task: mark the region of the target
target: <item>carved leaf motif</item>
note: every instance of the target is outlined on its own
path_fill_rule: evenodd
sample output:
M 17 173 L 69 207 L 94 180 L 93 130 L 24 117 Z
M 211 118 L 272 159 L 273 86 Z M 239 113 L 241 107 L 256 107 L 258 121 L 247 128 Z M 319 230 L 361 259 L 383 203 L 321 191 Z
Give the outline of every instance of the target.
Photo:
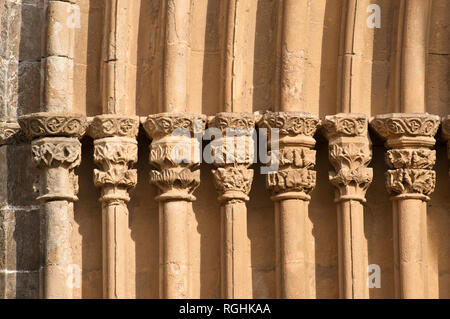
M 229 167 L 225 168 L 218 168 L 217 170 L 213 170 L 214 183 L 216 188 L 219 192 L 224 193 L 228 191 L 239 191 L 247 195 L 249 194 L 251 187 L 253 176 L 253 170 L 242 167 Z
M 53 167 L 63 165 L 68 166 L 68 168 L 72 168 L 79 165 L 81 161 L 81 146 L 77 140 L 78 144 L 66 143 L 51 142 L 47 142 L 40 144 L 36 144 L 32 145 L 32 153 L 33 161 L 37 167 Z
M 127 188 L 133 188 L 137 183 L 137 170 L 133 169 L 128 169 L 128 167 L 120 166 L 118 167 L 113 167 L 106 171 L 101 171 L 97 169 L 94 169 L 94 182 L 95 186 L 103 186 L 108 184 L 116 186 L 123 186 Z
M 393 194 L 417 194 L 430 195 L 434 191 L 436 180 L 436 175 L 435 171 L 431 170 L 423 169 L 399 169 L 395 170 L 388 170 L 386 173 L 386 185 L 389 192 Z
M 275 193 L 285 192 L 290 191 L 298 191 L 303 193 L 308 194 L 312 191 L 315 185 L 316 181 L 316 172 L 311 170 L 305 169 L 288 169 L 268 174 L 266 178 L 267 187 Z
M 413 149 L 393 149 L 387 151 L 386 156 L 386 161 L 389 167 L 394 168 L 410 168 L 429 169 L 433 167 L 435 163 L 436 159 L 436 151 L 432 150 L 421 149 L 417 150 Z
M 181 170 L 169 169 L 164 169 L 160 171 L 152 170 L 150 173 L 150 181 L 157 186 L 164 193 L 174 190 L 179 191 L 182 193 L 192 194 L 195 189 L 199 186 L 200 182 L 200 170 L 192 171 L 187 168 Z
M 361 166 L 366 166 L 369 164 L 372 157 L 372 153 L 370 148 L 368 144 L 354 143 L 347 143 L 342 145 L 336 144 L 330 144 L 329 149 L 329 154 L 330 160 L 333 165 L 336 169 L 347 168 L 351 169 L 355 169 Z

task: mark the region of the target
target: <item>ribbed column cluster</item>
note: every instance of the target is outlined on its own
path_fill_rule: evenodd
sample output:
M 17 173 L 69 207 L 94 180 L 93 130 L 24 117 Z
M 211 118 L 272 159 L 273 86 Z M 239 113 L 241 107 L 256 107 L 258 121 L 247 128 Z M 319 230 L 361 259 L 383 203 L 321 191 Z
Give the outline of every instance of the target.
M 255 171 L 249 168 L 261 155 L 256 145 L 257 138 L 267 141 L 269 161 L 262 163 L 270 168 L 265 177 L 274 202 L 275 254 L 277 293 L 278 298 L 315 298 L 315 262 L 313 243 L 308 240 L 309 225 L 308 206 L 316 181 L 315 133 L 322 132 L 329 142 L 329 160 L 335 170 L 329 173 L 330 183 L 334 186 L 338 218 L 339 278 L 341 298 L 368 298 L 367 271 L 367 241 L 364 235 L 363 205 L 366 201 L 365 195 L 374 177 L 372 168 L 368 167 L 372 157 L 371 140 L 368 133 L 369 120 L 364 114 L 344 113 L 326 116 L 322 121 L 315 115 L 298 112 L 266 112 L 261 115 L 246 113 L 219 113 L 211 117 L 186 113 L 159 113 L 145 118 L 108 114 L 88 118 L 74 114 L 38 113 L 22 116 L 18 124 L 10 123 L 1 126 L 2 142 L 25 135 L 31 142 L 33 163 L 41 170 L 38 195 L 45 218 L 42 251 L 42 298 L 72 298 L 72 288 L 66 284 L 68 274 L 66 270 L 72 259 L 70 242 L 73 214 L 73 202 L 77 200 L 78 180 L 73 170 L 81 163 L 81 144 L 79 140 L 86 132 L 94 139 L 94 161 L 98 167 L 94 172 L 94 184 L 101 189 L 103 246 L 103 285 L 105 298 L 126 298 L 130 296 L 127 283 L 127 247 L 129 232 L 127 203 L 130 199 L 129 191 L 137 185 L 137 171 L 131 167 L 137 162 L 138 144 L 136 139 L 140 122 L 151 139 L 150 152 L 150 183 L 159 188 L 160 240 L 160 298 L 187 298 L 191 296 L 188 215 L 196 196 L 192 195 L 201 182 L 199 166 L 209 153 L 208 161 L 214 164 L 212 176 L 221 206 L 221 289 L 223 298 L 250 298 L 252 294 L 250 245 L 247 233 L 247 203 Z M 437 153 L 432 149 L 441 120 L 438 116 L 422 113 L 395 113 L 375 116 L 369 124 L 386 142 L 386 189 L 391 196 L 394 225 L 395 295 L 400 298 L 426 298 L 426 266 L 427 242 L 426 205 L 435 187 L 436 173 L 433 169 Z M 449 118 L 443 117 L 442 133 L 445 140 L 449 140 Z M 203 153 L 201 148 L 206 126 L 209 141 Z

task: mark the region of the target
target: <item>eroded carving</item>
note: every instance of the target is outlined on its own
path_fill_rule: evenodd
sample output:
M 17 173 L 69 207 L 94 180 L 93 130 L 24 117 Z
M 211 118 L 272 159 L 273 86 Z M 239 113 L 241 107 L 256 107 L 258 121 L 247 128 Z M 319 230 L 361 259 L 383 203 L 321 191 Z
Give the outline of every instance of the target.
M 254 173 L 249 167 L 253 161 L 254 142 L 253 135 L 255 123 L 255 119 L 253 115 L 248 113 L 219 113 L 209 121 L 208 125 L 219 129 L 222 133 L 221 137 L 216 137 L 212 151 L 215 160 L 214 164 L 218 169 L 212 170 L 215 187 L 219 194 L 219 201 L 226 202 L 248 201 Z
M 130 168 L 137 162 L 138 152 L 137 142 L 135 139 L 120 137 L 112 137 L 95 140 L 94 145 L 94 161 L 100 169 L 94 169 L 94 184 L 98 187 L 102 187 L 102 194 L 101 201 L 106 202 L 110 205 L 112 200 L 120 204 L 120 201 L 129 201 L 128 191 L 137 184 L 137 170 Z
M 28 140 L 25 136 L 18 123 L 10 122 L 0 122 L 0 145 L 6 145 L 24 143 Z
M 316 153 L 312 148 L 315 144 L 313 137 L 320 122 L 317 116 L 308 113 L 296 112 L 265 112 L 258 123 L 259 128 L 267 128 L 269 138 L 273 134 L 270 129 L 278 129 L 279 139 L 279 150 L 274 150 L 272 144 L 270 153 L 273 155 L 272 160 L 278 160 L 278 171 L 267 173 L 266 181 L 266 185 L 273 193 L 272 199 L 275 201 L 290 198 L 309 200 L 311 192 L 315 186 L 316 180 L 316 173 L 314 170 Z
M 33 141 L 31 149 L 33 162 L 38 168 L 52 168 L 63 167 L 67 169 L 72 169 L 81 163 L 81 144 L 77 139 L 65 138 L 42 138 L 37 140 Z
M 366 202 L 365 194 L 373 179 L 373 169 L 367 167 L 370 162 L 372 157 L 371 142 L 368 136 L 368 120 L 365 114 L 343 113 L 330 116 L 326 116 L 323 125 L 325 135 L 329 141 L 329 158 L 331 163 L 335 169 L 335 172 L 329 172 L 329 181 L 337 188 L 336 201 L 347 200 L 357 200 L 362 202 Z
M 147 133 L 152 140 L 150 147 L 150 163 L 159 170 L 150 171 L 150 182 L 156 185 L 159 189 L 161 193 L 156 199 L 161 201 L 172 200 L 185 200 L 192 201 L 196 199 L 192 194 L 198 186 L 200 182 L 200 173 L 198 170 L 201 152 L 199 140 L 203 134 L 206 123 L 206 116 L 184 113 L 163 113 L 148 116 L 143 123 L 143 125 Z M 178 132 L 174 131 L 178 129 L 183 129 Z
M 81 160 L 81 144 L 77 139 L 64 137 L 48 137 L 34 140 L 31 145 L 32 157 L 33 162 L 37 167 L 41 169 L 41 174 L 38 186 L 40 196 L 36 199 L 43 201 L 62 200 L 74 201 L 77 200 L 76 194 L 78 193 L 78 176 L 75 175 L 74 168 L 80 164 Z
M 436 180 L 436 173 L 432 169 L 436 160 L 436 152 L 430 149 L 435 143 L 434 135 L 436 134 L 440 121 L 438 116 L 427 114 L 417 114 L 389 114 L 376 117 L 371 124 L 378 134 L 387 140 L 386 146 L 393 148 L 386 152 L 386 162 L 389 167 L 394 169 L 389 170 L 385 173 L 387 190 L 395 199 L 408 198 L 415 198 L 425 200 L 429 200 L 429 195 L 434 191 Z
M 219 198 L 220 201 L 230 201 L 232 200 L 237 201 L 241 200 L 244 201 L 248 201 L 249 199 L 248 195 L 250 192 L 254 173 L 252 169 L 249 169 L 245 167 L 236 167 L 230 166 L 224 168 L 220 167 L 212 171 L 214 180 L 214 184 L 216 188 L 220 195 Z

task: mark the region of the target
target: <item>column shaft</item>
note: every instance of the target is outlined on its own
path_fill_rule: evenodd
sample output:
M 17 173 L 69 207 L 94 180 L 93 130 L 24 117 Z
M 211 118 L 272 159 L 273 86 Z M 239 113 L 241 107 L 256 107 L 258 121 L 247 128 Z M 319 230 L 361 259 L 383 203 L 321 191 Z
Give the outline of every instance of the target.
M 44 218 L 43 258 L 42 265 L 43 268 L 42 297 L 46 299 L 69 299 L 73 298 L 73 282 L 71 268 L 73 262 L 72 253 L 71 241 L 74 219 L 73 204 L 65 200 L 51 201 L 47 202 L 42 205 L 42 211 Z
M 425 89 L 426 83 L 426 61 L 428 41 L 429 18 L 431 11 L 431 0 L 406 0 L 404 11 L 404 19 L 399 19 L 403 24 L 402 44 L 401 61 L 401 112 L 415 112 L 420 113 L 426 111 Z
M 127 279 L 128 260 L 127 260 L 128 234 L 127 228 L 128 224 L 128 210 L 125 204 L 105 204 L 102 209 L 102 236 L 103 258 L 103 297 L 109 299 L 126 298 L 130 295 L 127 289 L 128 284 Z
M 316 143 L 313 137 L 319 123 L 318 119 L 313 114 L 297 112 L 267 112 L 258 123 L 259 127 L 269 129 L 268 133 L 270 140 L 269 144 L 271 151 L 271 165 L 278 164 L 266 177 L 266 186 L 274 193 L 271 198 L 274 202 L 275 217 L 277 293 L 277 298 L 315 298 L 315 263 L 312 243 L 308 240 L 310 229 L 306 226 L 311 223 L 308 216 L 309 194 L 313 189 L 316 181 L 315 162 L 316 152 L 312 149 Z M 278 130 L 279 140 L 272 141 L 272 136 Z
M 371 142 L 368 133 L 368 120 L 366 115 L 355 113 L 340 113 L 335 115 L 326 116 L 323 126 L 325 135 L 329 141 L 329 159 L 336 171 L 328 173 L 330 181 L 335 187 L 335 200 L 337 208 L 339 273 L 339 291 L 340 298 L 350 299 L 359 298 L 369 298 L 367 279 L 367 269 L 368 265 L 367 244 L 364 234 L 364 209 L 362 203 L 366 202 L 365 195 L 373 177 L 373 169 L 367 167 L 372 157 Z
M 315 261 L 308 252 L 306 237 L 307 230 L 308 228 L 306 224 L 308 217 L 308 201 L 297 199 L 287 199 L 275 203 L 276 264 L 277 286 L 277 298 L 315 298 L 315 286 L 314 269 L 312 272 L 310 265 L 314 265 Z
M 128 209 L 126 204 L 130 199 L 128 192 L 137 184 L 137 171 L 131 168 L 137 161 L 138 154 L 136 137 L 138 133 L 139 122 L 137 117 L 111 114 L 103 114 L 93 118 L 89 128 L 89 134 L 94 140 L 94 161 L 99 169 L 94 169 L 94 184 L 101 189 L 102 215 L 103 277 L 103 297 L 111 299 L 122 298 L 129 298 L 131 294 L 129 290 L 127 277 L 129 272 L 127 259 L 128 255 L 127 247 L 131 241 L 129 227 Z
M 249 240 L 247 234 L 247 209 L 244 202 L 238 202 L 232 203 L 228 202 L 221 206 L 221 224 L 222 244 L 221 248 L 222 252 L 222 298 L 229 299 L 241 299 L 252 298 L 251 266 L 250 261 Z
M 190 51 L 190 41 L 189 37 L 190 33 L 190 2 L 183 0 L 170 0 L 165 2 L 166 11 L 165 24 L 164 72 L 164 111 L 171 112 L 186 112 L 187 102 L 188 64 Z
M 401 200 L 393 200 L 394 223 L 395 227 L 394 232 L 396 232 L 394 245 L 396 246 L 395 267 L 396 277 L 398 277 L 398 285 L 396 288 L 396 297 L 404 299 L 409 298 L 419 299 L 426 298 L 426 277 L 427 273 L 426 260 L 426 231 L 426 211 L 424 211 L 425 203 L 419 199 L 405 199 Z
M 158 187 L 160 193 L 156 198 L 159 202 L 160 273 L 160 284 L 159 288 L 160 298 L 191 298 L 190 262 L 189 227 L 189 214 L 192 209 L 192 203 L 196 198 L 192 194 L 200 183 L 200 173 L 198 169 L 200 161 L 200 145 L 197 138 L 203 134 L 206 123 L 206 116 L 184 113 L 162 113 L 148 116 L 144 123 L 144 127 L 152 142 L 150 146 L 150 164 L 157 169 L 150 171 L 150 182 Z
M 435 143 L 434 136 L 437 132 L 440 121 L 439 117 L 425 113 L 396 113 L 392 114 L 379 115 L 370 123 L 376 132 L 386 140 L 386 147 L 390 148 L 386 153 L 386 162 L 390 169 L 385 173 L 387 191 L 392 195 L 393 207 L 395 278 L 395 294 L 397 298 L 427 298 L 426 278 L 427 274 L 427 228 L 426 224 L 427 212 L 426 204 L 435 188 L 436 178 L 436 173 L 433 169 L 436 159 L 436 151 L 431 150 Z
M 160 298 L 169 299 L 176 299 L 189 298 L 190 294 L 189 271 L 189 235 L 187 225 L 188 211 L 190 203 L 186 201 L 167 201 L 160 203 L 160 270 Z
M 345 299 L 362 298 L 368 298 L 369 294 L 367 282 L 367 247 L 364 234 L 364 225 L 363 206 L 359 201 L 349 200 L 338 203 L 338 240 L 339 262 L 339 277 L 340 297 Z

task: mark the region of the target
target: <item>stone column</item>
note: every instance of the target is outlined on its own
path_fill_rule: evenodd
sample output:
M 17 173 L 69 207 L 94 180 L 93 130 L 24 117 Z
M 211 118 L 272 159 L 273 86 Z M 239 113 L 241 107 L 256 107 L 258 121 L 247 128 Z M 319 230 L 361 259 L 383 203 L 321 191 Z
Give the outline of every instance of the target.
M 73 15 L 76 10 L 75 5 L 69 1 L 51 0 L 48 4 L 46 16 L 47 27 L 46 36 L 46 51 L 42 64 L 45 69 L 43 98 L 44 102 L 43 110 L 49 112 L 56 112 L 61 113 L 72 110 L 73 102 L 73 77 L 75 34 L 74 33 L 76 21 L 73 21 Z
M 189 269 L 190 265 L 189 254 L 188 211 L 192 209 L 191 202 L 196 199 L 192 194 L 200 183 L 200 175 L 199 166 L 201 157 L 201 139 L 206 121 L 204 116 L 185 113 L 163 113 L 148 116 L 144 123 L 144 127 L 152 142 L 150 148 L 150 162 L 157 170 L 150 171 L 150 181 L 159 188 L 160 193 L 155 199 L 159 201 L 160 245 L 160 298 L 190 298 L 191 292 L 189 278 Z
M 363 205 L 366 201 L 365 195 L 373 177 L 373 169 L 367 167 L 372 157 L 371 142 L 368 133 L 368 120 L 366 115 L 353 113 L 342 113 L 326 117 L 323 125 L 326 137 L 329 141 L 329 158 L 336 172 L 330 172 L 329 177 L 330 181 L 336 188 L 336 194 L 335 201 L 337 205 L 338 221 L 339 274 L 340 298 L 350 299 L 355 298 L 369 298 L 369 292 L 367 282 L 367 269 L 368 265 L 367 244 L 364 234 L 364 212 Z
M 34 164 L 41 170 L 39 185 L 39 195 L 38 200 L 40 200 L 43 218 L 42 233 L 42 252 L 41 297 L 46 298 L 73 298 L 72 272 L 72 253 L 71 240 L 73 225 L 73 202 L 77 200 L 78 184 L 78 178 L 74 173 L 74 168 L 81 163 L 81 144 L 78 139 L 84 135 L 87 126 L 85 118 L 79 115 L 70 114 L 36 113 L 19 117 L 19 123 L 27 137 L 32 140 L 32 156 Z
M 130 199 L 128 192 L 137 184 L 137 171 L 131 168 L 133 164 L 137 162 L 138 154 L 138 147 L 136 139 L 139 127 L 138 117 L 132 117 L 116 115 L 101 115 L 94 117 L 88 133 L 94 138 L 94 160 L 100 169 L 94 169 L 94 182 L 96 186 L 101 188 L 102 216 L 103 272 L 103 297 L 111 299 L 120 298 L 130 298 L 130 293 L 127 289 L 128 285 L 127 278 L 128 268 L 127 251 L 129 231 L 127 203 Z
M 446 115 L 448 116 L 442 118 L 442 135 L 445 141 L 446 140 L 447 142 L 447 150 L 449 161 L 450 159 L 450 115 Z
M 245 202 L 249 200 L 248 195 L 250 191 L 253 178 L 253 170 L 247 168 L 253 163 L 254 147 L 253 135 L 255 120 L 252 114 L 244 113 L 218 113 L 209 123 L 208 127 L 219 129 L 222 137 L 216 137 L 211 144 L 215 157 L 214 165 L 218 168 L 212 171 L 215 185 L 219 195 L 218 199 L 221 204 L 221 286 L 222 298 L 230 299 L 237 298 L 252 298 L 252 281 L 250 244 L 247 232 L 247 210 Z
M 309 221 L 308 208 L 310 198 L 309 194 L 315 186 L 316 179 L 315 164 L 316 151 L 312 149 L 315 144 L 314 134 L 320 121 L 317 116 L 308 113 L 296 112 L 266 112 L 257 125 L 261 128 L 266 128 L 271 141 L 273 133 L 271 129 L 279 129 L 279 150 L 269 142 L 272 154 L 272 164 L 279 161 L 279 169 L 267 175 L 266 184 L 273 194 L 271 198 L 275 203 L 276 262 L 277 284 L 277 298 L 315 298 L 315 260 L 310 253 L 312 244 L 305 241 L 305 230 Z
M 430 149 L 435 145 L 434 136 L 438 129 L 440 121 L 439 117 L 425 113 L 396 113 L 376 116 L 370 125 L 386 140 L 386 147 L 390 150 L 386 151 L 386 162 L 390 169 L 385 173 L 387 191 L 392 195 L 394 223 L 395 294 L 397 298 L 427 298 L 427 285 L 426 281 L 427 267 L 426 246 L 427 242 L 426 211 L 426 203 L 434 190 L 436 179 L 436 172 L 432 169 L 436 159 L 436 152 Z

